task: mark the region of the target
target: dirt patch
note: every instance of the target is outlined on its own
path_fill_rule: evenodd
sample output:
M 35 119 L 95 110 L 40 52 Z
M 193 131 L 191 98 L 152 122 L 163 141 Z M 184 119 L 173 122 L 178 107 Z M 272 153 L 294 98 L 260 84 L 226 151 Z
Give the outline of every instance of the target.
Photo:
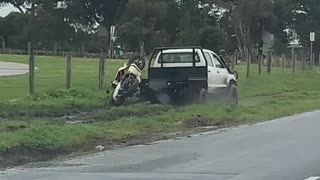
M 257 95 L 251 96 L 246 96 L 241 98 L 247 98 L 262 97 L 267 97 L 281 95 L 287 93 L 291 93 L 297 91 L 295 90 L 283 90 L 285 91 L 278 92 L 274 92 L 262 93 Z

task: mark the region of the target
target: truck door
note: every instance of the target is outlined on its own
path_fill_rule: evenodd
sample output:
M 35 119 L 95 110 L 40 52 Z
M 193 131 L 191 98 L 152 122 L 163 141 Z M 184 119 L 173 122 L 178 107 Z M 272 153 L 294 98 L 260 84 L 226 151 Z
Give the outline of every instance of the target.
M 216 68 L 217 78 L 217 87 L 224 88 L 228 86 L 227 77 L 228 79 L 228 71 L 226 67 L 219 61 L 218 56 L 217 58 L 214 54 L 210 53 L 211 56 L 215 67 Z
M 208 90 L 209 92 L 213 92 L 218 86 L 218 81 L 219 81 L 217 68 L 215 66 L 213 62 L 212 56 L 208 52 L 204 52 L 204 54 L 208 62 Z

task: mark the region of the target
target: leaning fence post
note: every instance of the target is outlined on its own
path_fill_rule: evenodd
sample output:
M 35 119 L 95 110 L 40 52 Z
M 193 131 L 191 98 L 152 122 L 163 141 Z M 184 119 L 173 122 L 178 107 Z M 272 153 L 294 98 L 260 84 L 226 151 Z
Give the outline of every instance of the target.
M 250 76 L 250 72 L 251 58 L 251 54 L 248 53 L 247 56 L 247 65 L 246 74 L 246 78 L 247 80 Z
M 35 58 L 34 54 L 31 54 L 29 57 L 29 92 L 32 97 L 34 94 L 34 82 L 35 66 Z
M 268 51 L 267 64 L 267 73 L 270 74 L 271 73 L 272 59 L 272 54 L 270 50 Z
M 67 57 L 66 70 L 66 89 L 70 89 L 71 87 L 71 70 L 72 72 L 71 64 L 72 66 L 71 61 L 72 58 L 71 53 L 68 53 Z
M 99 90 L 103 90 L 104 89 L 105 73 L 105 66 L 106 56 L 103 54 L 101 54 L 99 64 Z

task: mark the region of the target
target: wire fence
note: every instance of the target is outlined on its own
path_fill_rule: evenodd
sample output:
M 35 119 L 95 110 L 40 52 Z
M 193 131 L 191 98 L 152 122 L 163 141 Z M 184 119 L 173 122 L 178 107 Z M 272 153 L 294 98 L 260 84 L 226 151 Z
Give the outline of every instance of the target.
M 53 91 L 59 89 L 65 89 L 78 88 L 104 91 L 109 88 L 109 81 L 111 85 L 112 79 L 117 68 L 124 64 L 122 60 L 113 60 L 114 63 L 108 64 L 106 55 L 100 55 L 100 58 L 94 60 L 86 61 L 75 59 L 71 55 L 71 54 L 59 61 L 53 61 L 45 59 L 45 57 L 39 57 L 32 54 L 28 58 L 19 56 L 20 60 L 15 61 L 30 65 L 22 68 L 13 66 L 6 67 L 4 62 L 3 67 L 0 66 L 0 100 L 5 99 L 11 99 L 25 95 L 33 95 L 47 91 Z M 26 60 L 21 61 L 21 58 L 25 58 Z
M 14 98 L 29 94 L 32 95 L 46 91 L 50 91 L 60 89 L 80 88 L 100 90 L 102 91 L 107 90 L 113 78 L 118 67 L 123 66 L 123 61 L 118 61 L 118 63 L 108 63 L 106 56 L 100 54 L 100 58 L 93 61 L 74 60 L 70 53 L 66 57 L 55 60 L 49 60 L 32 55 L 24 60 L 23 62 L 31 65 L 27 68 L 23 67 L 0 67 L 0 99 L 7 99 Z M 244 72 L 247 79 L 255 75 L 256 71 L 259 75 L 264 74 L 272 74 L 274 69 L 293 72 L 291 73 L 300 73 L 304 71 L 317 69 L 315 64 L 318 64 L 315 59 L 315 55 L 299 54 L 289 54 L 275 55 L 270 52 L 265 56 L 250 55 L 250 54 L 241 55 L 237 52 L 225 59 L 231 64 L 231 68 L 235 70 L 239 68 L 245 68 Z
M 305 71 L 311 70 L 312 71 L 316 70 L 320 72 L 320 53 L 319 56 L 319 60 L 315 60 L 315 54 L 297 53 L 276 55 L 269 51 L 266 56 L 260 55 L 255 55 L 257 54 L 252 55 L 247 52 L 241 55 L 237 51 L 229 58 L 231 62 L 231 66 L 233 70 L 236 70 L 238 64 L 246 65 L 246 71 L 245 69 L 246 79 L 251 78 L 251 70 L 256 70 L 252 68 L 257 68 L 258 75 L 265 73 L 270 74 L 273 72 L 273 69 L 281 69 L 282 71 L 289 70 L 293 73 L 299 73 Z M 253 64 L 258 66 L 250 66 Z M 319 68 L 316 66 L 319 65 Z

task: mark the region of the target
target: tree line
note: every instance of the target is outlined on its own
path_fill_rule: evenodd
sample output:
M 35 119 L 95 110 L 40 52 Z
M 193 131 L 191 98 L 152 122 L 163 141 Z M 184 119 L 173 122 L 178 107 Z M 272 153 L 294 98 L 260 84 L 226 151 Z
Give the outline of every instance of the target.
M 139 51 L 142 47 L 147 53 L 157 46 L 199 45 L 216 51 L 224 49 L 230 52 L 235 50 L 244 51 L 256 51 L 263 42 L 263 35 L 267 32 L 272 34 L 274 52 L 284 52 L 288 50 L 288 43 L 296 37 L 307 52 L 309 48 L 309 32 L 314 31 L 320 38 L 320 3 L 316 0 L 106 0 L 5 0 L 0 0 L 2 6 L 10 4 L 17 8 L 20 12 L 14 12 L 5 17 L 0 19 L 0 35 L 7 47 L 19 49 L 26 48 L 26 42 L 32 42 L 34 49 L 44 49 L 51 50 L 55 48 L 59 50 L 77 50 L 84 44 L 87 51 L 94 52 L 107 51 L 109 44 L 109 31 L 111 26 L 116 26 L 115 43 L 127 51 Z M 320 48 L 320 43 L 315 42 L 315 49 Z M 293 36 L 295 31 L 298 36 Z

